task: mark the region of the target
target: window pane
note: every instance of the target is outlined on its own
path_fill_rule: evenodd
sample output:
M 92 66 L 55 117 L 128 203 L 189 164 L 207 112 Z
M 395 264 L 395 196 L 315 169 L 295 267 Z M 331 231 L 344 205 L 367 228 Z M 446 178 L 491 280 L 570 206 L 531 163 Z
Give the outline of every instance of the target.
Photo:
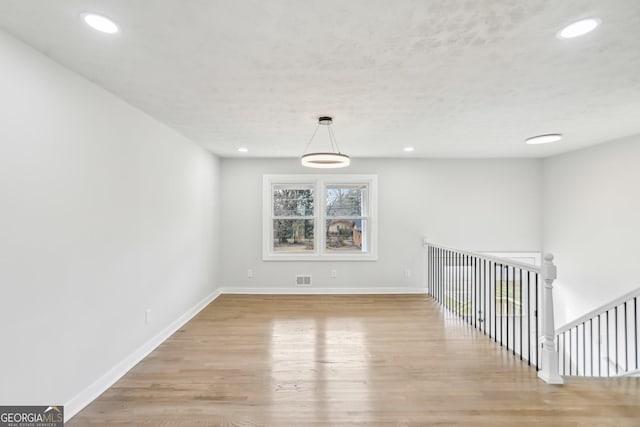
M 364 194 L 366 191 L 366 186 L 337 186 L 333 187 L 329 186 L 326 191 L 326 202 L 327 216 L 359 216 L 363 215 L 363 204 Z
M 362 252 L 366 246 L 364 243 L 366 238 L 366 221 L 358 219 L 354 220 L 335 219 L 326 221 L 326 247 L 327 251 L 353 252 Z
M 308 220 L 280 219 L 273 221 L 273 229 L 274 233 L 273 238 L 274 252 L 312 252 L 314 249 L 314 220 Z
M 313 216 L 313 189 L 295 188 L 286 188 L 286 186 L 274 186 L 273 191 L 273 212 L 275 216 Z

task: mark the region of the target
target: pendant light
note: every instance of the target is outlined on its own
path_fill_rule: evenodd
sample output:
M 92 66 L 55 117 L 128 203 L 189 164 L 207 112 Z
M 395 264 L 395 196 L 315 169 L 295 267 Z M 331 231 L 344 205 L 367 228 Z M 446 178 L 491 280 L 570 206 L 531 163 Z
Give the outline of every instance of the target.
M 340 153 L 335 137 L 331 128 L 332 121 L 332 117 L 325 116 L 318 119 L 318 124 L 305 149 L 305 154 L 302 155 L 301 160 L 301 164 L 306 167 L 317 168 L 340 168 L 349 166 L 350 162 L 350 156 Z M 329 138 L 331 145 L 331 152 L 316 152 L 306 153 L 321 125 L 327 127 Z

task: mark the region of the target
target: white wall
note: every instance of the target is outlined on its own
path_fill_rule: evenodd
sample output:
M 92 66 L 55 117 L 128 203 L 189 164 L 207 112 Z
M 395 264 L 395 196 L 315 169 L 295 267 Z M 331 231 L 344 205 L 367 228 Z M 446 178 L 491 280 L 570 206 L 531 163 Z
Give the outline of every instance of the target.
M 379 246 L 379 260 L 372 262 L 333 262 L 327 261 L 305 262 L 262 261 L 262 174 L 313 173 L 318 171 L 300 167 L 298 159 L 223 159 L 222 164 L 222 179 L 223 215 L 222 246 L 223 283 L 226 290 L 295 290 L 294 279 L 296 274 L 313 274 L 314 287 L 303 291 L 329 290 L 335 292 L 366 288 L 393 290 L 421 289 L 424 285 L 424 260 L 421 236 L 428 236 L 431 241 L 450 246 L 482 251 L 540 251 L 541 245 L 540 201 L 541 160 L 459 160 L 355 159 L 347 173 L 378 174 Z M 338 278 L 330 278 L 330 269 L 338 270 Z M 247 269 L 253 269 L 254 278 L 247 278 Z M 403 276 L 406 269 L 413 271 L 410 278 Z M 339 169 L 333 173 L 346 173 Z
M 640 246 L 640 136 L 635 136 L 550 158 L 544 160 L 544 214 L 544 251 L 554 253 L 558 267 L 558 280 L 554 286 L 556 326 L 560 326 L 640 286 L 637 269 L 639 264 Z
M 201 300 L 213 292 L 218 283 L 219 160 L 165 126 L 0 31 L 0 271 L 0 404 L 64 404 Z M 144 314 L 146 308 L 152 309 L 152 323 L 145 327 Z

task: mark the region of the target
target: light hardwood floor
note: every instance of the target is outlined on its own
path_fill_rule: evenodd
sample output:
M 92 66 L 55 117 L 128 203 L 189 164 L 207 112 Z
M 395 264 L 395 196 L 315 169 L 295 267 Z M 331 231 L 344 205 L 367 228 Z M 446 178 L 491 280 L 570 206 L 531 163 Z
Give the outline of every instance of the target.
M 588 379 L 568 378 L 564 386 L 550 386 L 538 380 L 534 370 L 461 321 L 445 318 L 439 306 L 427 296 L 413 295 L 347 296 L 270 296 L 222 295 L 95 401 L 72 419 L 67 426 L 348 426 L 417 426 L 440 425 L 489 426 L 507 425 L 590 426 L 640 426 L 640 378 L 610 379 Z

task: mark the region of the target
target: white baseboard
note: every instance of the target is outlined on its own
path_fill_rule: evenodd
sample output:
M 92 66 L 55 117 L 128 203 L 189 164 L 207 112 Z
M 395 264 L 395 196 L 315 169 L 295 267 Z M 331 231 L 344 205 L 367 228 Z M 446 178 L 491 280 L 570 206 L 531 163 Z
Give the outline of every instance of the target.
M 334 288 L 304 287 L 302 286 L 294 288 L 290 287 L 285 288 L 269 287 L 246 288 L 244 287 L 228 287 L 223 289 L 223 294 L 258 294 L 262 295 L 266 294 L 287 295 L 302 295 L 306 294 L 315 295 L 324 295 L 341 294 L 339 295 L 354 294 L 427 294 L 427 288 L 407 287 L 380 287 L 358 288 Z
M 221 289 L 218 289 L 199 302 L 160 332 L 90 385 L 79 393 L 64 405 L 64 409 L 65 423 L 104 392 L 127 373 L 131 369 L 148 355 L 174 333 L 214 300 L 222 293 Z

